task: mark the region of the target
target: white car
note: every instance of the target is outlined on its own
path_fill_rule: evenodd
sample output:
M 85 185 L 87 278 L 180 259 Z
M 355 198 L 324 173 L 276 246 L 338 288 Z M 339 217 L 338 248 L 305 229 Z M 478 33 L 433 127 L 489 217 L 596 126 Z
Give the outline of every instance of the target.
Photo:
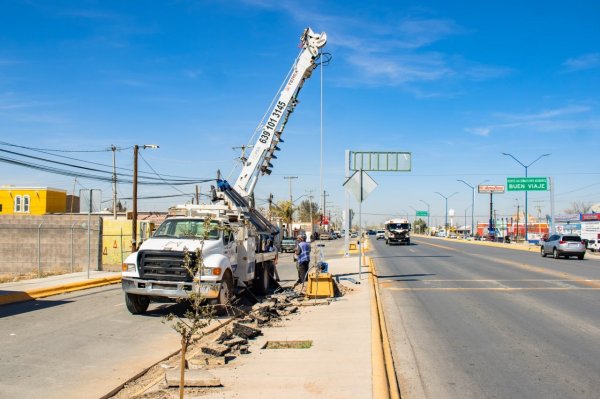
M 384 230 L 377 230 L 376 233 L 376 238 L 377 240 L 381 239 L 385 239 L 385 234 Z

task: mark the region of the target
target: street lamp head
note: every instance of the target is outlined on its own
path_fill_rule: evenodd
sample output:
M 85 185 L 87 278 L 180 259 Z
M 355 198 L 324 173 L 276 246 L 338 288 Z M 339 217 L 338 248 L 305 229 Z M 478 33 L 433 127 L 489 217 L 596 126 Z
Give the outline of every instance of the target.
M 155 149 L 159 148 L 159 146 L 155 144 L 147 144 L 143 145 L 144 150 L 145 149 L 150 148 Z

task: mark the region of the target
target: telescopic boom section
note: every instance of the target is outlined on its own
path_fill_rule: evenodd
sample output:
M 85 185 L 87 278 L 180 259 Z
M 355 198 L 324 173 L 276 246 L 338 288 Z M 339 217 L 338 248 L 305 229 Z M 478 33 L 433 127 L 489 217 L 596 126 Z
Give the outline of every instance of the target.
M 325 46 L 327 38 L 326 33 L 316 34 L 308 27 L 301 36 L 302 49 L 295 63 L 292 73 L 279 98 L 273 107 L 247 161 L 244 165 L 240 174 L 234 186 L 235 190 L 244 197 L 250 196 L 253 192 L 259 176 L 271 173 L 271 160 L 276 158 L 274 152 L 280 149 L 277 145 L 281 141 L 281 136 L 290 115 L 294 110 L 298 94 L 306 79 L 310 77 L 313 71 L 317 66 L 315 62 L 319 55 L 319 49 Z

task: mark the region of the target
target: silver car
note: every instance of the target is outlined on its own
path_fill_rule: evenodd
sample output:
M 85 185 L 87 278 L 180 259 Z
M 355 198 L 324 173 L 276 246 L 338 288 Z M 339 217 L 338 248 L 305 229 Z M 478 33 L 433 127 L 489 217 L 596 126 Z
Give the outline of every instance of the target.
M 556 260 L 561 256 L 567 258 L 571 256 L 577 256 L 579 260 L 583 260 L 585 255 L 586 249 L 581 237 L 576 235 L 567 235 L 555 234 L 550 236 L 547 240 L 543 241 L 541 247 L 541 256 L 544 257 L 551 253 Z

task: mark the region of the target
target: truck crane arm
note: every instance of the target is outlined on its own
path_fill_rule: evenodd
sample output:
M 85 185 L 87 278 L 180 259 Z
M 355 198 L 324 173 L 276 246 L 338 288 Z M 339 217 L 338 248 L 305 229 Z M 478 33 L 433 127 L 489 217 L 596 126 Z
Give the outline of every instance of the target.
M 266 122 L 262 127 L 261 133 L 253 147 L 251 154 L 245 163 L 239 176 L 233 188 L 242 196 L 247 198 L 252 195 L 258 179 L 260 175 L 270 174 L 272 165 L 269 160 L 277 158 L 273 153 L 279 149 L 278 144 L 286 124 L 297 103 L 297 97 L 306 79 L 310 77 L 317 65 L 316 61 L 319 57 L 319 50 L 326 45 L 327 37 L 325 33 L 317 34 L 313 32 L 311 28 L 306 28 L 301 37 L 302 50 L 296 60 L 291 74 L 278 100 L 273 106 Z

